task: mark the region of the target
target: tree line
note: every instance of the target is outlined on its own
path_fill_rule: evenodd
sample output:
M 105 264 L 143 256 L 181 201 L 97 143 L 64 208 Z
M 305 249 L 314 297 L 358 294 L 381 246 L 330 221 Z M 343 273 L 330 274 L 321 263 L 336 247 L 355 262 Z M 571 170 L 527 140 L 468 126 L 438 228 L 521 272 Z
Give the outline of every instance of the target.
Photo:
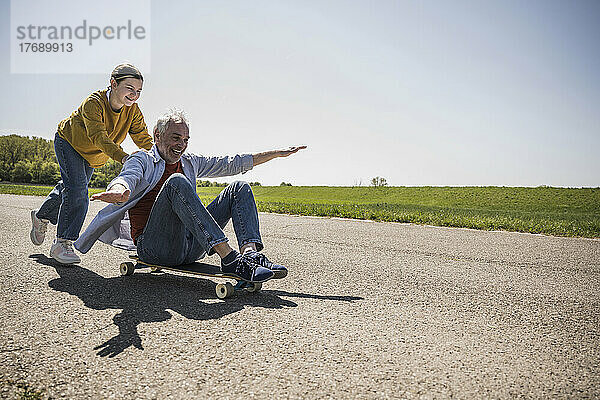
M 17 183 L 49 184 L 54 185 L 61 179 L 59 166 L 55 157 L 53 140 L 35 137 L 25 137 L 13 134 L 6 136 L 0 136 L 0 180 Z M 96 169 L 90 183 L 90 187 L 104 187 L 121 171 L 121 164 L 110 159 L 103 167 Z
M 41 138 L 32 137 L 32 138 L 15 135 L 0 136 L 0 180 L 5 181 L 24 183 L 45 183 L 52 184 L 57 182 L 60 178 L 59 168 L 54 156 L 54 150 L 52 141 Z

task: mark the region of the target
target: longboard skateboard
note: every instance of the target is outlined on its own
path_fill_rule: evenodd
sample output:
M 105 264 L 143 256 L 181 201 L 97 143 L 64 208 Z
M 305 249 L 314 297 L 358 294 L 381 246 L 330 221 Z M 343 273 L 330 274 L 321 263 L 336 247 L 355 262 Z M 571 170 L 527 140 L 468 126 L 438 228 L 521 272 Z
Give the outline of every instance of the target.
M 135 264 L 132 262 L 124 262 L 120 264 L 120 272 L 122 276 L 128 276 L 133 274 L 136 269 L 151 268 L 151 272 L 157 272 L 163 270 L 168 270 L 178 272 L 188 273 L 207 277 L 229 279 L 236 281 L 235 286 L 230 282 L 216 284 L 216 294 L 219 299 L 224 299 L 232 296 L 235 292 L 244 291 L 253 293 L 261 290 L 262 286 L 262 282 L 250 282 L 244 281 L 221 271 L 219 267 L 214 265 L 197 262 L 174 267 L 157 265 L 143 262 L 135 255 L 129 255 L 131 259 L 135 260 Z

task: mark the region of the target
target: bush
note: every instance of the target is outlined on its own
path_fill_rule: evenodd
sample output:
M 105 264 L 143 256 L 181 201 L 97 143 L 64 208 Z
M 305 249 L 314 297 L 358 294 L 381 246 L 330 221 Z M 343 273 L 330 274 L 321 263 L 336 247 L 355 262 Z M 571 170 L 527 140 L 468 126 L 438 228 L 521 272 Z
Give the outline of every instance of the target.
M 223 183 L 213 182 L 206 180 L 198 180 L 197 183 L 197 187 L 225 187 L 229 184 L 226 183 Z
M 54 162 L 37 160 L 31 163 L 31 168 L 30 172 L 32 176 L 32 183 L 45 184 L 53 184 L 60 180 L 60 173 L 59 166 Z
M 122 164 L 110 159 L 105 165 L 95 170 L 89 185 L 91 187 L 102 188 L 107 186 L 120 172 L 122 168 Z
M 376 187 L 383 187 L 387 186 L 387 182 L 385 178 L 377 176 L 377 177 L 372 178 L 371 182 L 371 186 Z
M 54 156 L 53 141 L 41 138 L 32 137 L 32 138 L 15 135 L 9 135 L 7 136 L 0 136 L 0 179 L 13 182 L 32 183 L 43 183 L 54 184 L 60 179 L 59 168 Z
M 24 160 L 22 160 L 17 162 L 15 166 L 11 172 L 11 181 L 13 182 L 26 183 L 30 183 L 32 180 L 32 174 L 30 173 L 31 167 L 30 163 Z
M 0 181 L 11 181 L 11 168 L 10 168 L 4 163 L 0 163 Z

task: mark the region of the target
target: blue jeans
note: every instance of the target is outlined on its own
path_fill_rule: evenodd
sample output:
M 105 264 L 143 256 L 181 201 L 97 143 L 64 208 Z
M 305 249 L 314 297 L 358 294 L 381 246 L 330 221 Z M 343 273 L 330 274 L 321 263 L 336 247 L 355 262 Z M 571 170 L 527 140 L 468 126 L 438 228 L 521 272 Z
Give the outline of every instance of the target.
M 255 243 L 258 250 L 262 250 L 263 246 L 259 230 L 259 223 L 257 209 L 251 188 L 247 183 L 238 181 L 229 185 L 206 208 L 200 201 L 193 186 L 183 174 L 175 173 L 168 178 L 157 196 L 144 231 L 137 239 L 137 252 L 141 260 L 158 265 L 173 266 L 194 262 L 205 255 L 214 253 L 213 246 L 228 241 L 222 230 L 231 218 L 239 247 L 249 243 Z
M 56 133 L 54 141 L 54 146 L 56 157 L 60 167 L 61 180 L 48 195 L 36 214 L 37 218 L 49 220 L 52 224 L 57 225 L 57 237 L 74 241 L 78 238 L 86 216 L 89 202 L 88 193 L 88 185 L 94 170 L 84 158 L 71 146 L 69 142 L 62 138 Z

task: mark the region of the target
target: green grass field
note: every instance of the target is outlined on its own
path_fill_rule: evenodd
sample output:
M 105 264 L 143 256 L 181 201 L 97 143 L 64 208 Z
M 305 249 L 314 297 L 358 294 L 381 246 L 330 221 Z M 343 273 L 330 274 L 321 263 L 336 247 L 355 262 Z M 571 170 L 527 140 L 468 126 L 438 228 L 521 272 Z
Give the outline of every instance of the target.
M 441 226 L 460 227 L 488 230 L 504 230 L 564 236 L 600 237 L 600 189 L 574 189 L 541 187 L 537 188 L 471 187 L 385 187 L 381 188 L 363 187 L 253 187 L 259 210 L 270 212 L 376 220 L 381 221 L 404 222 Z M 220 188 L 198 188 L 198 193 L 203 202 L 207 202 L 218 194 Z
M 260 211 L 292 214 L 336 217 L 410 223 L 489 230 L 505 230 L 553 235 L 596 238 L 600 237 L 600 188 L 580 188 L 576 189 L 544 187 L 532 188 L 482 187 L 385 187 L 381 188 L 363 187 L 254 187 L 253 191 Z M 1 184 L 0 193 L 35 195 L 46 195 L 51 188 L 42 186 L 28 186 Z M 197 191 L 202 201 L 207 204 L 223 189 L 218 187 L 199 187 Z M 91 189 L 92 193 L 101 189 Z

